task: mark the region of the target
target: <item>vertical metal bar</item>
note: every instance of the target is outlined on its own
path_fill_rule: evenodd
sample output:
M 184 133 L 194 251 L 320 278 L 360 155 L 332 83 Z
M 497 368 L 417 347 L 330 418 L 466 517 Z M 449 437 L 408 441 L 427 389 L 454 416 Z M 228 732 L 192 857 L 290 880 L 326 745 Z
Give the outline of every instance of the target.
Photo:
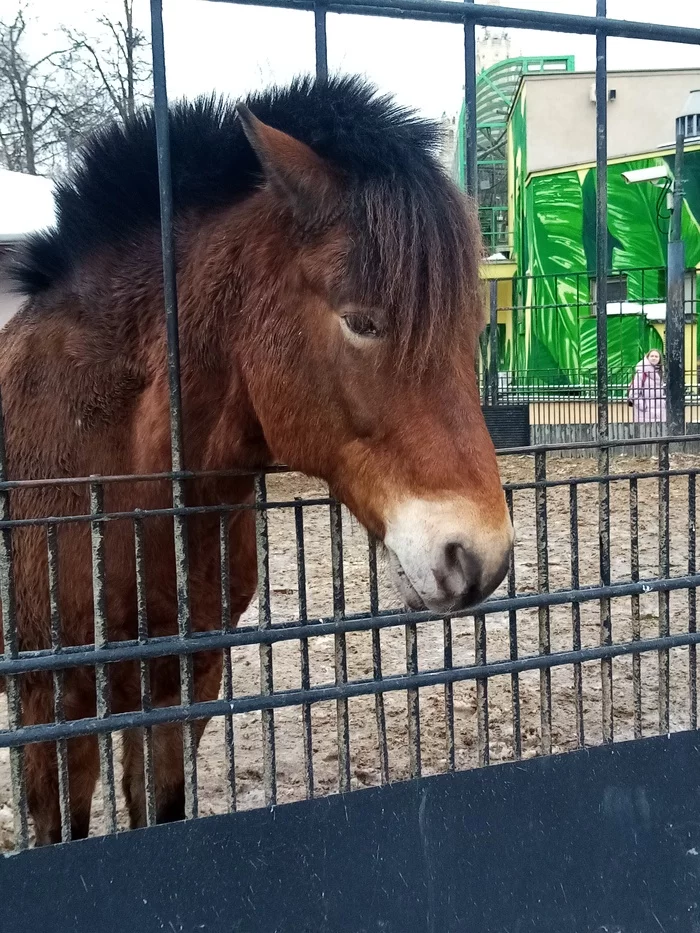
M 697 515 L 696 502 L 696 474 L 692 473 L 688 477 L 688 575 L 694 575 L 696 571 L 697 560 L 696 537 L 696 519 Z M 689 723 L 691 729 L 697 729 L 698 722 L 697 711 L 697 652 L 695 644 L 690 644 L 689 649 Z M 688 606 L 689 632 L 694 634 L 697 630 L 697 589 L 691 586 L 688 590 Z
M 684 155 L 685 137 L 683 131 L 677 130 L 676 137 L 673 190 L 673 209 L 669 231 L 671 241 L 676 242 L 680 241 L 682 236 L 682 210 L 684 194 L 684 181 L 683 177 L 684 167 Z
M 600 440 L 607 439 L 609 431 L 608 384 L 607 317 L 608 237 L 607 208 L 607 35 L 599 29 L 596 33 L 596 233 L 597 373 L 598 435 Z M 599 484 L 599 549 L 601 586 L 610 585 L 610 488 L 608 482 L 604 481 Z M 601 659 L 602 715 L 603 742 L 613 741 L 613 712 L 612 659 Z M 612 623 L 610 598 L 600 600 L 600 644 L 607 645 L 612 644 Z M 609 475 L 610 448 L 601 447 L 598 456 L 599 475 Z M 603 17 L 607 16 L 607 0 L 596 0 L 596 16 Z
M 256 528 L 256 538 L 258 573 L 259 629 L 267 631 L 271 626 L 268 518 L 266 508 L 266 481 L 264 475 L 260 474 L 255 476 Z M 263 709 L 261 713 L 263 750 L 263 780 L 266 806 L 276 805 L 277 790 L 276 785 L 276 759 L 274 713 L 274 709 Z M 273 666 L 273 650 L 271 644 L 259 644 L 261 695 L 270 696 L 274 691 Z
M 230 544 L 229 513 L 223 511 L 219 517 L 220 596 L 221 608 L 221 629 L 225 632 L 232 632 L 230 562 Z M 235 765 L 235 732 L 233 714 L 226 714 L 224 721 L 224 734 L 228 812 L 235 812 L 237 807 Z M 230 703 L 233 699 L 233 672 L 231 648 L 225 648 L 223 656 L 223 698 Z
M 104 525 L 100 518 L 104 511 L 103 492 L 102 484 L 93 479 L 90 485 L 91 539 L 94 620 L 94 643 L 96 648 L 104 648 L 108 643 L 108 629 L 106 609 L 104 536 Z M 112 733 L 100 733 L 98 738 L 102 789 L 107 832 L 111 834 L 116 832 L 116 800 Z M 109 717 L 111 710 L 110 686 L 106 664 L 96 664 L 95 669 L 96 695 L 96 710 L 98 718 L 105 719 Z
M 684 136 L 679 132 L 676 137 L 676 146 L 673 191 L 673 202 L 668 249 L 666 344 L 667 409 L 667 430 L 670 435 L 682 435 L 685 429 L 684 342 L 685 314 L 685 250 L 682 235 Z
M 383 693 L 377 692 L 375 696 L 375 713 L 377 728 L 381 784 L 387 784 L 389 780 L 389 768 L 385 710 Z M 368 551 L 370 610 L 372 616 L 376 617 L 379 611 L 377 558 L 376 549 L 376 541 L 370 534 Z M 380 631 L 374 627 L 372 631 L 372 642 L 373 676 L 375 680 L 382 680 L 382 665 Z
M 668 579 L 670 572 L 669 537 L 670 525 L 669 502 L 669 443 L 660 443 L 659 451 L 659 578 Z M 659 695 L 659 733 L 665 734 L 669 733 L 670 697 L 669 689 L 670 667 L 669 649 L 665 648 L 658 651 Z M 670 630 L 669 603 L 669 591 L 659 591 L 659 637 L 669 636 Z
M 490 313 L 489 318 L 489 403 L 493 406 L 498 405 L 498 382 L 499 360 L 499 348 L 497 315 L 498 309 L 497 304 L 497 281 L 493 280 L 489 282 L 489 309 Z
M 327 42 L 327 9 L 325 3 L 317 1 L 314 6 L 315 49 L 316 79 L 318 83 L 327 81 L 328 77 Z
M 299 620 L 303 623 L 307 623 L 307 603 L 303 509 L 300 503 L 294 507 L 296 548 Z M 307 799 L 313 798 L 315 790 L 314 785 L 313 762 L 313 739 L 311 715 L 311 707 L 310 703 L 303 703 L 302 708 L 302 718 L 303 732 L 305 788 Z M 301 686 L 304 691 L 310 690 L 309 640 L 303 637 L 300 641 Z
M 543 484 L 546 480 L 546 453 L 538 451 L 535 455 L 535 490 L 536 512 L 536 541 L 538 572 L 538 593 L 549 593 L 547 501 L 547 490 Z M 543 754 L 551 754 L 551 721 L 552 717 L 551 700 L 551 670 L 548 666 L 540 671 L 540 708 L 541 730 L 541 748 Z M 539 606 L 538 611 L 539 645 L 539 654 L 548 655 L 551 649 L 550 628 L 550 611 L 548 606 Z
M 178 596 L 178 635 L 185 640 L 191 636 L 191 623 L 189 589 L 189 565 L 186 518 L 176 514 L 173 518 L 176 562 L 176 576 Z M 196 744 L 193 722 L 189 721 L 183 723 L 183 753 L 185 796 L 185 819 L 197 818 L 198 814 L 198 806 Z M 193 657 L 189 654 L 182 654 L 179 659 L 179 667 L 181 690 L 181 704 L 186 707 L 191 706 L 194 700 Z M 180 481 L 174 481 L 173 486 L 174 507 L 184 507 L 184 483 L 178 491 L 174 488 L 180 485 Z
M 0 534 L 0 605 L 2 609 L 3 636 L 5 657 L 11 659 L 16 658 L 19 651 L 17 623 L 12 533 L 10 528 L 3 528 Z M 24 747 L 10 749 L 11 785 L 12 789 L 15 844 L 16 849 L 26 849 L 29 841 Z M 8 707 L 8 722 L 10 730 L 16 730 L 22 727 L 22 714 L 20 681 L 18 675 L 7 675 L 5 679 Z M 8 477 L 3 408 L 0 397 L 0 482 L 6 482 Z M 0 520 L 9 521 L 11 517 L 10 502 L 10 492 L 4 488 L 0 492 Z
M 465 186 L 467 194 L 476 200 L 478 196 L 477 135 L 476 84 L 476 48 L 475 25 L 473 20 L 465 19 L 464 28 L 465 83 Z M 468 4 L 475 0 L 462 0 Z
M 569 487 L 570 519 L 570 537 L 571 587 L 573 591 L 580 588 L 579 562 L 578 488 L 573 482 Z M 580 661 L 573 664 L 574 694 L 575 698 L 577 741 L 579 747 L 583 747 L 585 743 L 585 733 L 583 711 L 583 700 L 582 667 Z M 571 605 L 572 621 L 572 646 L 574 651 L 581 651 L 581 619 L 580 604 L 574 600 Z
M 511 697 L 513 728 L 513 754 L 516 761 L 522 757 L 522 741 L 519 678 L 518 672 L 512 672 L 511 677 Z M 518 654 L 517 610 L 511 608 L 508 613 L 509 631 L 509 655 L 511 660 L 517 660 Z M 508 598 L 514 598 L 516 594 L 516 583 L 515 554 L 513 551 L 510 558 L 507 581 Z M 513 493 L 512 489 L 506 489 L 505 493 L 507 506 L 511 521 L 514 525 L 514 512 Z
M 489 738 L 488 693 L 488 678 L 477 678 L 476 683 L 477 707 L 477 732 L 478 762 L 479 766 L 485 766 L 489 764 L 490 757 Z M 477 613 L 474 617 L 475 641 L 475 664 L 480 665 L 486 664 L 486 621 L 484 613 Z
M 410 774 L 412 778 L 421 776 L 421 745 L 420 722 L 419 692 L 417 688 L 408 688 L 407 693 L 407 706 L 409 749 L 409 758 Z M 408 676 L 416 675 L 418 671 L 417 627 L 414 623 L 405 626 L 406 654 L 406 667 Z
M 173 222 L 174 218 L 169 135 L 169 122 L 162 13 L 162 0 L 151 0 L 151 15 L 154 109 L 160 202 L 163 285 L 166 325 L 172 470 L 177 474 L 184 469 L 178 314 Z M 173 516 L 176 571 L 178 630 L 180 637 L 186 638 L 191 635 L 188 546 L 186 520 L 184 516 L 177 514 Z M 183 750 L 185 789 L 185 813 L 187 818 L 196 817 L 198 812 L 196 754 L 194 723 L 186 721 L 183 725 Z M 194 699 L 192 656 L 186 653 L 180 656 L 181 704 L 190 706 Z M 173 479 L 173 507 L 178 510 L 185 505 L 185 483 L 180 477 Z
M 456 766 L 455 749 L 454 697 L 454 689 L 452 681 L 445 683 L 444 690 L 445 717 L 446 723 L 446 752 L 448 771 L 454 771 Z M 451 617 L 447 616 L 443 621 L 443 650 L 444 670 L 449 671 L 453 666 L 453 642 Z
M 148 643 L 149 635 L 147 608 L 143 520 L 137 517 L 134 522 L 134 535 L 136 582 L 138 639 L 140 644 Z M 156 824 L 155 780 L 152 727 L 145 727 L 143 731 L 143 761 L 146 816 L 146 824 L 150 826 Z M 150 662 L 143 658 L 140 662 L 140 689 L 142 711 L 147 712 L 152 709 L 152 698 L 150 676 Z
M 334 621 L 341 621 L 345 612 L 344 578 L 343 569 L 342 512 L 340 504 L 335 502 L 330 505 L 330 526 Z M 344 793 L 350 791 L 350 756 L 349 711 L 347 698 L 340 698 L 336 700 L 338 752 L 338 768 L 339 792 Z M 335 684 L 346 684 L 348 679 L 347 668 L 347 650 L 345 633 L 339 632 L 334 635 L 335 651 Z
M 179 334 L 173 224 L 174 220 L 169 133 L 169 121 L 162 14 L 162 0 L 150 0 L 151 14 L 154 108 L 161 222 L 161 242 L 163 273 L 163 288 L 166 322 L 170 408 L 171 445 L 173 470 L 177 472 L 183 470 L 182 423 L 182 412 L 180 382 Z
M 639 526 L 638 487 L 637 478 L 631 477 L 629 489 L 630 510 L 631 566 L 631 582 L 638 582 L 640 577 L 639 562 Z M 641 657 L 639 653 L 634 653 L 632 658 L 633 708 L 634 738 L 642 738 L 642 702 L 641 679 Z M 631 597 L 631 609 L 632 641 L 638 641 L 641 636 L 640 605 L 640 596 L 636 594 Z
M 48 524 L 47 529 L 47 547 L 51 640 L 51 650 L 58 655 L 61 651 L 62 633 L 60 613 L 57 531 L 55 524 Z M 66 842 L 72 838 L 67 742 L 64 738 L 56 742 L 60 820 L 61 824 L 61 841 Z M 57 670 L 53 674 L 54 722 L 65 722 L 64 693 L 64 671 Z

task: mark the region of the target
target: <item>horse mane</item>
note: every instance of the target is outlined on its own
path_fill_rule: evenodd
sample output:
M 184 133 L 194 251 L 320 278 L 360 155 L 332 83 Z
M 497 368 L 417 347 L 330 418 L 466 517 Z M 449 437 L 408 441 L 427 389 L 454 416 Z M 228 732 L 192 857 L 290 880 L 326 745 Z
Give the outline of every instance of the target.
M 465 288 L 476 296 L 481 239 L 461 194 L 447 178 L 436 159 L 440 126 L 401 106 L 360 77 L 334 77 L 323 83 L 303 76 L 284 88 L 276 87 L 249 96 L 244 102 L 260 120 L 302 141 L 343 171 L 356 210 L 371 233 L 360 251 L 361 279 L 369 300 L 379 300 L 395 308 L 400 330 L 410 344 L 418 327 L 426 336 L 450 326 L 450 317 L 464 309 Z M 81 151 L 77 164 L 56 187 L 56 227 L 30 237 L 16 254 L 11 271 L 17 290 L 34 297 L 79 275 L 81 263 L 102 248 L 131 245 L 138 231 L 159 226 L 160 212 L 154 111 L 148 107 L 124 124 L 114 122 L 94 134 Z M 235 102 L 214 95 L 177 103 L 169 109 L 172 188 L 175 219 L 192 209 L 204 211 L 225 207 L 251 194 L 260 184 L 260 165 L 235 114 Z

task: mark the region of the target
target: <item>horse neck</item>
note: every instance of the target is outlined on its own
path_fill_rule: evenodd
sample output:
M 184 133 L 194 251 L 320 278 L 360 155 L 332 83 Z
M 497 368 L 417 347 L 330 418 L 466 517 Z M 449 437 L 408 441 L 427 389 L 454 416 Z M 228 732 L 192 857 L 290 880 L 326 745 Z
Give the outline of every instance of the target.
M 251 270 L 245 268 L 246 238 L 246 208 L 230 208 L 225 211 L 193 224 L 190 230 L 186 225 L 180 236 L 178 280 L 183 435 L 187 468 L 209 470 L 239 468 L 246 469 L 267 465 L 271 458 L 241 375 L 238 359 L 241 341 L 249 330 L 248 318 L 251 284 Z

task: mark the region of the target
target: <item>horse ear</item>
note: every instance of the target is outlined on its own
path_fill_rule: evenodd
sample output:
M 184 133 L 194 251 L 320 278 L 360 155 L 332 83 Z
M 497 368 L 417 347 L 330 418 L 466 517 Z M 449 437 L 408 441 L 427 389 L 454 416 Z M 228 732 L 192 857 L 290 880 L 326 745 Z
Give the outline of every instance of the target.
M 238 103 L 236 110 L 245 134 L 261 163 L 266 180 L 288 199 L 293 210 L 299 219 L 306 223 L 313 218 L 319 219 L 332 212 L 339 199 L 339 178 L 329 164 L 308 146 L 291 136 L 262 122 L 243 104 Z

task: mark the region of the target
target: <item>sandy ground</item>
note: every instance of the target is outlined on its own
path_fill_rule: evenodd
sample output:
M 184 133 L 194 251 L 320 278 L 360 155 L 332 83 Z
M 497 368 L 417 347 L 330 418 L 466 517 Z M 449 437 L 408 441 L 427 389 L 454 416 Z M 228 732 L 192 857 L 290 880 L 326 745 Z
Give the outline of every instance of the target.
M 270 560 L 273 622 L 289 621 L 299 615 L 293 513 L 279 509 L 270 513 Z M 309 507 L 305 512 L 309 618 L 332 615 L 329 520 L 328 507 Z M 278 802 L 283 803 L 305 797 L 302 715 L 299 706 L 275 712 Z M 235 716 L 235 761 L 237 806 L 244 809 L 263 805 L 261 724 L 259 712 Z M 380 771 L 374 696 L 349 700 L 352 788 L 380 783 Z M 223 720 L 208 724 L 198 755 L 200 814 L 221 813 L 227 810 Z M 314 784 L 317 795 L 338 790 L 338 751 L 335 701 L 312 706 Z M 444 687 L 420 689 L 421 754 L 424 775 L 444 771 L 448 766 Z M 517 593 L 524 594 L 538 591 L 534 491 L 515 491 L 513 495 L 516 531 L 515 568 Z M 570 515 L 568 486 L 548 490 L 550 589 L 570 587 Z M 343 515 L 346 612 L 369 610 L 367 543 L 365 532 L 347 513 Z M 492 763 L 513 758 L 514 740 L 511 677 L 493 677 L 488 684 L 489 755 Z M 562 752 L 577 747 L 576 712 L 572 666 L 552 669 L 552 752 Z M 454 686 L 455 755 L 458 769 L 478 765 L 477 696 L 474 681 Z M 656 577 L 659 568 L 658 479 L 639 480 L 640 577 Z M 611 487 L 611 574 L 613 583 L 630 579 L 629 482 L 616 480 Z M 598 486 L 585 484 L 579 490 L 580 584 L 598 583 Z M 385 694 L 390 780 L 409 777 L 406 693 Z M 524 758 L 542 753 L 540 675 L 535 671 L 519 675 L 522 753 Z M 688 572 L 688 477 L 671 478 L 671 576 Z M 633 738 L 634 705 L 631 657 L 613 660 L 614 739 Z M 601 662 L 583 665 L 583 711 L 586 745 L 602 742 Z M 689 728 L 688 650 L 671 651 L 670 722 L 672 731 Z M 658 657 L 652 653 L 641 658 L 643 734 L 658 732 Z M 299 642 L 288 642 L 273 648 L 275 690 L 294 689 L 301 685 Z M 259 693 L 259 653 L 253 646 L 233 652 L 234 689 L 237 696 Z M 442 621 L 418 626 L 418 656 L 420 670 L 442 668 L 444 645 Z M 292 474 L 268 478 L 268 498 L 280 500 L 326 494 L 322 484 Z M 334 639 L 326 637 L 309 640 L 311 685 L 332 683 L 334 676 Z M 372 677 L 371 633 L 353 633 L 347 639 L 349 681 Z M 397 627 L 380 634 L 384 675 L 406 673 L 406 630 Z M 9 848 L 13 842 L 8 752 L 0 749 L 0 847 Z M 473 664 L 475 655 L 474 621 L 466 619 L 452 621 L 454 666 Z M 506 613 L 487 616 L 487 656 L 489 661 L 509 658 L 508 621 Z M 572 648 L 572 606 L 552 607 L 550 620 L 552 652 Z M 516 616 L 519 655 L 538 654 L 538 610 L 520 610 Z M 548 464 L 549 479 L 590 475 L 596 468 L 594 461 L 553 459 Z M 532 482 L 534 466 L 531 457 L 514 457 L 501 460 L 504 483 Z M 581 604 L 581 637 L 584 647 L 599 643 L 600 607 L 593 602 Z M 630 597 L 612 602 L 613 636 L 616 641 L 628 641 L 632 634 Z M 653 593 L 641 597 L 641 637 L 658 634 L 659 596 Z M 688 591 L 670 594 L 671 632 L 688 631 Z M 656 469 L 656 461 L 621 458 L 612 462 L 615 473 Z M 389 609 L 398 603 L 392 588 L 383 574 L 380 580 L 380 607 Z M 100 788 L 94 803 L 93 833 L 102 831 Z M 677 457 L 674 467 L 700 466 L 700 458 Z M 258 605 L 253 603 L 242 621 L 256 624 Z M 0 727 L 6 724 L 5 696 L 0 696 Z M 120 800 L 120 822 L 125 822 Z

